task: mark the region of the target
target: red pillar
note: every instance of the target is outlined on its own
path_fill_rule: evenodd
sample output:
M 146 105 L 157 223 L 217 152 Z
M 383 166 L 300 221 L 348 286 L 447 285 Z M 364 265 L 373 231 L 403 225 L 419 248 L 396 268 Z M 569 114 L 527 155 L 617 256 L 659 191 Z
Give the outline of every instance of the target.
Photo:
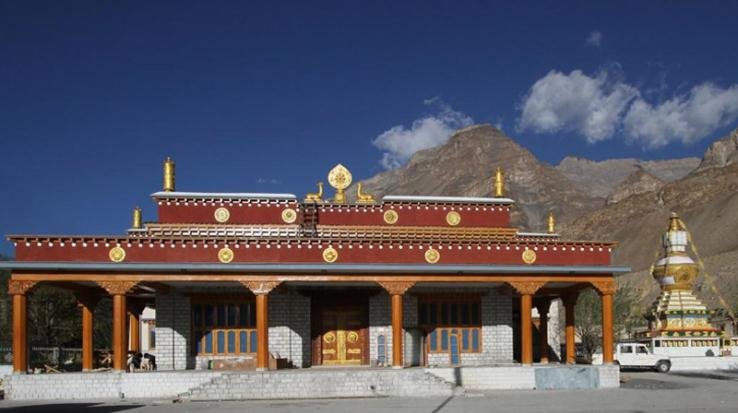
M 98 301 L 98 297 L 92 296 L 79 296 L 78 294 L 77 301 L 82 313 L 82 371 L 91 371 L 94 366 L 93 354 L 94 350 L 94 310 Z
M 575 332 L 575 307 L 577 299 L 576 293 L 568 296 L 564 297 L 563 301 L 565 309 L 565 315 L 566 325 L 565 329 L 566 339 L 566 364 L 576 364 Z
M 13 371 L 16 373 L 26 373 L 28 368 L 27 349 L 27 298 L 25 294 L 16 294 L 12 295 L 13 311 Z
M 528 294 L 523 294 L 521 297 L 521 312 L 520 316 L 521 324 L 521 363 L 525 365 L 530 365 L 533 361 L 532 327 L 532 320 L 531 316 L 532 306 L 532 295 Z
M 401 368 L 404 366 L 403 359 L 403 295 L 399 294 L 393 294 L 391 297 L 392 331 L 392 336 L 393 340 L 392 351 L 393 358 L 392 365 L 393 368 Z
M 268 326 L 268 294 L 256 294 L 256 317 L 257 339 L 257 370 L 268 370 L 269 366 L 269 359 Z
M 614 353 L 613 340 L 614 335 L 613 326 L 613 294 L 602 294 L 602 340 L 603 360 L 603 364 L 613 364 L 613 351 Z
M 127 349 L 126 318 L 126 297 L 122 294 L 115 294 L 112 296 L 113 302 L 113 335 L 112 339 L 113 353 L 113 370 L 118 371 L 125 370 L 127 361 Z
M 28 365 L 27 319 L 27 293 L 37 283 L 34 281 L 20 281 L 11 279 L 8 283 L 8 293 L 12 298 L 12 302 L 13 336 L 12 340 L 13 362 L 13 372 L 23 374 L 27 373 Z

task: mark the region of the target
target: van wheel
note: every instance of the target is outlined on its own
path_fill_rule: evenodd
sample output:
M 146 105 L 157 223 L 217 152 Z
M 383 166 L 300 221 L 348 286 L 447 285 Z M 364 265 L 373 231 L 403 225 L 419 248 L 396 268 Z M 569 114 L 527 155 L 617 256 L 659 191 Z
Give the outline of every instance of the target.
M 671 365 L 669 361 L 664 360 L 660 360 L 655 366 L 655 370 L 658 372 L 663 373 L 667 373 L 670 369 Z

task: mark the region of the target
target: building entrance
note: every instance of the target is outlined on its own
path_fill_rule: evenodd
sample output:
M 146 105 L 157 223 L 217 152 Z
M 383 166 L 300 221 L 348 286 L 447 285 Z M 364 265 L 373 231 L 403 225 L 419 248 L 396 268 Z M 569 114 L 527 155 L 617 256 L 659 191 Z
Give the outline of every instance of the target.
M 317 330 L 313 336 L 314 364 L 319 365 L 361 365 L 368 364 L 369 357 L 368 352 L 368 316 L 367 305 L 355 304 L 358 300 L 359 304 L 367 301 L 360 299 L 351 303 L 344 299 L 332 300 L 328 297 L 316 310 L 317 314 Z

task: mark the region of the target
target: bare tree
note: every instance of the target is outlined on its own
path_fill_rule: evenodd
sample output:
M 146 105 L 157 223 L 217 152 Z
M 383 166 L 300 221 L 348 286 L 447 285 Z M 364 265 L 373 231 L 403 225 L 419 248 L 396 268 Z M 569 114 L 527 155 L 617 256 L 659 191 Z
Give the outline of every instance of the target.
M 577 333 L 581 341 L 583 351 L 586 359 L 591 360 L 592 354 L 600 348 L 602 337 L 602 322 L 601 299 L 593 289 L 588 289 L 580 294 L 575 309 L 575 316 Z M 614 330 L 613 332 L 615 341 L 625 331 L 629 331 L 633 326 L 645 324 L 645 319 L 641 316 L 635 291 L 628 283 L 619 284 L 613 302 Z

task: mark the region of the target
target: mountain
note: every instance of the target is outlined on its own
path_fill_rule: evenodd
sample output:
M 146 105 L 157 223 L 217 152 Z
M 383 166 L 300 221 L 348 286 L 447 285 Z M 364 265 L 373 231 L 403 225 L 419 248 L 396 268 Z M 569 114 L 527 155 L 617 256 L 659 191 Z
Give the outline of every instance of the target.
M 555 168 L 561 172 L 579 189 L 594 196 L 608 198 L 624 180 L 638 171 L 641 170 L 665 182 L 675 181 L 685 176 L 697 167 L 700 163 L 700 158 L 686 158 L 657 161 L 644 161 L 632 158 L 616 159 L 601 161 L 595 161 L 574 157 L 565 157 Z
M 738 128 L 725 137 L 714 142 L 707 150 L 697 170 L 702 170 L 710 168 L 728 166 L 738 161 Z
M 607 200 L 608 204 L 616 203 L 633 195 L 655 191 L 661 188 L 666 183 L 648 172 L 641 168 L 639 168 L 617 186 Z
M 738 300 L 738 191 L 737 130 L 713 143 L 706 152 L 698 168 L 682 178 L 632 195 L 582 216 L 564 229 L 563 235 L 568 238 L 610 239 L 618 242 L 618 248 L 614 249 L 613 264 L 630 265 L 635 272 L 622 278 L 643 293 L 644 300 L 648 301 L 658 293 L 658 287 L 646 271 L 662 251 L 660 235 L 666 230 L 668 214 L 672 211 L 678 212 L 689 228 L 700 255 L 705 261 L 707 272 L 697 280 L 698 297 L 702 298 L 712 307 L 718 306 L 715 292 L 709 286 L 710 279 L 734 309 Z
M 525 230 L 544 230 L 545 217 L 549 210 L 555 213 L 563 239 L 591 239 L 616 241 L 618 245 L 613 254 L 613 264 L 631 266 L 634 272 L 620 278 L 642 294 L 645 309 L 659 290 L 647 270 L 662 251 L 661 236 L 666 228 L 670 212 L 677 211 L 688 225 L 708 272 L 697 280 L 697 295 L 713 308 L 719 306 L 710 279 L 734 307 L 738 301 L 738 129 L 711 145 L 702 158 L 687 158 L 658 161 L 643 161 L 635 159 L 618 159 L 597 161 L 568 157 L 555 167 L 545 164 L 502 132 L 490 125 L 474 125 L 455 132 L 446 144 L 416 153 L 405 166 L 381 173 L 363 182 L 365 191 L 378 197 L 391 194 L 469 196 L 491 196 L 495 168 L 502 167 L 506 175 L 507 195 L 516 201 L 512 223 Z
M 465 196 L 489 196 L 493 193 L 492 189 L 496 167 L 504 169 L 508 196 L 516 200 L 516 207 L 513 211 L 512 218 L 514 224 L 529 230 L 544 230 L 547 213 L 553 211 L 559 222 L 565 224 L 603 204 L 605 199 L 593 197 L 581 191 L 563 174 L 551 166 L 541 162 L 532 154 L 493 126 L 484 124 L 472 126 L 456 131 L 444 145 L 418 152 L 402 167 L 381 173 L 363 182 L 365 191 L 379 197 L 390 194 Z

